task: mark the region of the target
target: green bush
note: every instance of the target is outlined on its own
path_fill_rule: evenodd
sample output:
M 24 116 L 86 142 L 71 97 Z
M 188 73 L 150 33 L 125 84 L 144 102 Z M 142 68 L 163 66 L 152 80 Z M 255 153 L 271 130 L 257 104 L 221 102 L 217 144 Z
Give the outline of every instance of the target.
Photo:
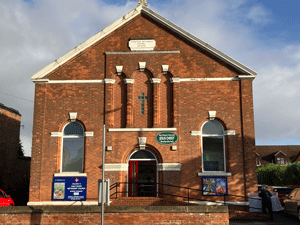
M 300 162 L 295 162 L 297 163 L 289 164 L 286 170 L 285 171 L 284 175 L 286 178 L 287 184 L 292 185 L 299 185 L 300 183 Z
M 263 166 L 257 169 L 257 172 L 258 184 L 264 184 L 274 186 L 278 186 L 291 185 L 300 184 L 300 162 L 295 162 L 297 163 L 289 163 L 288 165 L 284 166 L 276 165 L 272 163 L 269 164 L 265 166 Z

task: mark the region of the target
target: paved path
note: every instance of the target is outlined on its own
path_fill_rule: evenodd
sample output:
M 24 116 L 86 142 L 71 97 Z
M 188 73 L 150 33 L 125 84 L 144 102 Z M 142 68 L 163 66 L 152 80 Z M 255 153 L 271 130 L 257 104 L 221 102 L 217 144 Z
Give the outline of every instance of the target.
M 274 213 L 274 220 L 272 221 L 253 220 L 230 220 L 229 224 L 232 225 L 248 224 L 259 225 L 293 225 L 300 224 L 300 223 L 297 219 L 297 217 L 290 216 L 286 217 L 281 213 Z

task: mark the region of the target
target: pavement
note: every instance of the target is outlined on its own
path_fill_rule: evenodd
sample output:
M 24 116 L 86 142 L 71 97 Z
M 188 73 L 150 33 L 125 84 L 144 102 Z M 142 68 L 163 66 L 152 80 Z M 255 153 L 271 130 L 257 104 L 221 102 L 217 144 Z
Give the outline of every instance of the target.
M 274 218 L 274 220 L 273 221 L 269 220 L 230 220 L 229 223 L 231 225 L 250 224 L 257 225 L 293 225 L 300 224 L 299 220 L 296 217 L 289 215 L 286 217 L 284 216 L 282 212 L 277 212 L 273 214 Z

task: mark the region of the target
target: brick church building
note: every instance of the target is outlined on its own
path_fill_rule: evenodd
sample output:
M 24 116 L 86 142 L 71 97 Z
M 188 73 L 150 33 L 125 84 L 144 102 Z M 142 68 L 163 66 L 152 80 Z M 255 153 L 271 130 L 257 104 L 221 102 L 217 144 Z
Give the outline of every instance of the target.
M 248 194 L 257 191 L 252 83 L 257 73 L 169 21 L 150 9 L 142 0 L 135 9 L 32 76 L 32 80 L 35 84 L 35 98 L 30 189 L 30 197 L 28 205 L 66 205 L 78 200 L 87 205 L 97 204 L 98 192 L 98 181 L 102 176 L 102 159 L 103 127 L 105 123 L 105 178 L 110 179 L 111 186 L 121 181 L 118 187 L 124 197 L 157 197 L 165 194 L 186 193 L 186 188 L 192 188 L 188 196 L 199 202 L 223 200 L 224 193 L 228 201 L 239 202 L 246 202 Z M 84 197 L 80 198 L 82 191 L 67 193 L 79 179 L 83 179 Z M 69 189 L 68 178 L 72 180 Z

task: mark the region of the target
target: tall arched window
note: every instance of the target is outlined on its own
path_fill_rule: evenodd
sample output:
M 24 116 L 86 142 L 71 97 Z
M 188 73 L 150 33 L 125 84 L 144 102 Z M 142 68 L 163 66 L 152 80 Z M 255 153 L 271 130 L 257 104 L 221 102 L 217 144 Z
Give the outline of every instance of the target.
M 226 169 L 225 157 L 224 138 L 224 131 L 222 125 L 216 121 L 212 120 L 214 121 L 209 121 L 204 124 L 202 128 L 202 159 L 203 171 L 225 171 Z
M 62 142 L 63 149 L 62 150 L 62 156 L 61 171 L 64 172 L 83 172 L 84 147 L 84 129 L 82 125 L 78 123 L 74 122 L 73 122 L 71 123 L 70 123 L 64 128 Z

